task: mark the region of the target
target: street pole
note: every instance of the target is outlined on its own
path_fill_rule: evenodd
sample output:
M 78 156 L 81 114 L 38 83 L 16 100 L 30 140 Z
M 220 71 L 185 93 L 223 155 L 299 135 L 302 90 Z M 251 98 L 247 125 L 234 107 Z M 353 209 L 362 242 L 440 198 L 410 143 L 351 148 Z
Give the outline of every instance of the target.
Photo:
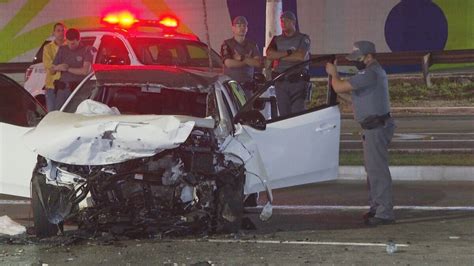
M 266 5 L 266 17 L 265 40 L 265 46 L 263 52 L 264 55 L 266 56 L 265 52 L 274 36 L 282 34 L 282 31 L 280 23 L 280 16 L 282 12 L 282 0 L 267 0 Z M 272 79 L 271 78 L 271 65 L 272 61 L 266 59 L 264 63 L 264 74 L 268 80 Z

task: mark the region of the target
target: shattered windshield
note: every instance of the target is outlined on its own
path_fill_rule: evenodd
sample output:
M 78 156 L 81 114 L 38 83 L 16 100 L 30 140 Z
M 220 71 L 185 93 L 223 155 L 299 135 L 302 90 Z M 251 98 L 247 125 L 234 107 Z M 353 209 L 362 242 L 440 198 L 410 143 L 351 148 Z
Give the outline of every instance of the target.
M 169 88 L 156 84 L 122 84 L 118 83 L 112 84 L 100 84 L 94 80 L 88 80 L 75 94 L 63 110 L 65 112 L 74 113 L 81 102 L 87 99 L 89 99 L 103 103 L 111 107 L 115 107 L 119 110 L 121 114 L 141 114 L 174 115 L 184 115 L 203 118 L 207 116 L 207 101 L 208 93 L 204 93 L 178 88 Z
M 209 59 L 207 46 L 202 43 L 194 41 L 174 39 L 148 38 L 130 38 L 129 40 L 138 59 L 142 64 L 149 65 L 171 65 L 191 67 L 209 67 Z M 211 55 L 213 67 L 218 68 L 222 68 L 222 63 L 220 58 L 216 52 L 211 51 Z

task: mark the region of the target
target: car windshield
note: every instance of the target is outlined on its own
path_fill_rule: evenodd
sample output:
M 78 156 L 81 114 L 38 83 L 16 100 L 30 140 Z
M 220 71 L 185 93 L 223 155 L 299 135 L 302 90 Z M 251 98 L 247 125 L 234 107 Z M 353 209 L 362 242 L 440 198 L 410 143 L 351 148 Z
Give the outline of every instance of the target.
M 121 114 L 146 114 L 169 115 L 184 115 L 203 118 L 207 116 L 207 107 L 208 93 L 203 93 L 184 89 L 170 88 L 163 87 L 162 85 L 144 84 L 129 84 L 131 83 L 122 84 L 118 83 L 114 84 L 100 84 L 95 80 L 91 79 L 82 85 L 67 104 L 62 111 L 71 113 L 75 112 L 79 104 L 86 99 L 91 99 L 105 104 L 111 107 L 115 107 L 119 110 Z
M 149 65 L 173 65 L 189 67 L 209 67 L 209 59 L 207 46 L 205 44 L 195 41 L 179 39 L 149 38 L 130 38 L 129 40 L 138 59 L 142 64 Z M 222 68 L 222 63 L 218 54 L 211 50 L 212 66 L 217 69 Z

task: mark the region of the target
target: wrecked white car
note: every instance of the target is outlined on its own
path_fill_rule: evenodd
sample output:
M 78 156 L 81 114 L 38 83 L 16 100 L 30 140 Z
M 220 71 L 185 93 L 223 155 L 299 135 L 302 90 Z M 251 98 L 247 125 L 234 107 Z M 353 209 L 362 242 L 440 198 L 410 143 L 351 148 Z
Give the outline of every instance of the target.
M 275 105 L 275 101 L 260 97 L 275 81 L 268 82 L 248 101 L 239 85 L 226 76 L 170 67 L 95 66 L 95 71 L 78 86 L 60 111 L 50 113 L 32 130 L 24 135 L 24 144 L 39 155 L 31 182 L 32 201 L 36 233 L 40 237 L 55 235 L 65 221 L 74 220 L 83 230 L 106 231 L 115 234 L 181 234 L 211 232 L 234 232 L 239 230 L 243 211 L 244 194 L 265 191 L 271 202 L 271 189 L 329 180 L 337 178 L 340 123 L 340 115 L 333 91 L 329 89 L 325 102 L 303 112 L 284 117 L 278 117 L 277 108 L 273 106 L 271 116 L 266 119 L 260 112 L 267 99 Z M 267 204 L 260 218 L 267 219 L 271 214 L 271 205 Z M 275 79 L 297 74 L 299 68 L 295 67 Z

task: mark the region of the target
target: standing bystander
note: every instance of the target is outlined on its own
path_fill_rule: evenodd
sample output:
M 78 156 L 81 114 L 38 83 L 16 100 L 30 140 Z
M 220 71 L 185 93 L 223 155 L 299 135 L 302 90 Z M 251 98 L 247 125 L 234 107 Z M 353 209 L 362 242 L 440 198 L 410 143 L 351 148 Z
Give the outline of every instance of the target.
M 46 107 L 48 112 L 56 109 L 56 92 L 54 89 L 54 81 L 60 79 L 60 72 L 55 72 L 55 75 L 51 70 L 54 59 L 57 53 L 59 48 L 65 44 L 65 25 L 61 23 L 56 23 L 53 27 L 53 32 L 54 40 L 44 46 L 42 60 L 46 70 L 45 87 L 45 93 Z
M 61 76 L 60 79 L 55 81 L 56 99 L 56 106 L 55 110 L 59 110 L 74 89 L 91 70 L 91 66 L 92 58 L 91 49 L 81 44 L 80 39 L 80 34 L 77 29 L 71 28 L 66 33 L 67 45 L 60 47 L 53 62 L 53 66 L 51 67 L 52 73 L 61 72 Z

